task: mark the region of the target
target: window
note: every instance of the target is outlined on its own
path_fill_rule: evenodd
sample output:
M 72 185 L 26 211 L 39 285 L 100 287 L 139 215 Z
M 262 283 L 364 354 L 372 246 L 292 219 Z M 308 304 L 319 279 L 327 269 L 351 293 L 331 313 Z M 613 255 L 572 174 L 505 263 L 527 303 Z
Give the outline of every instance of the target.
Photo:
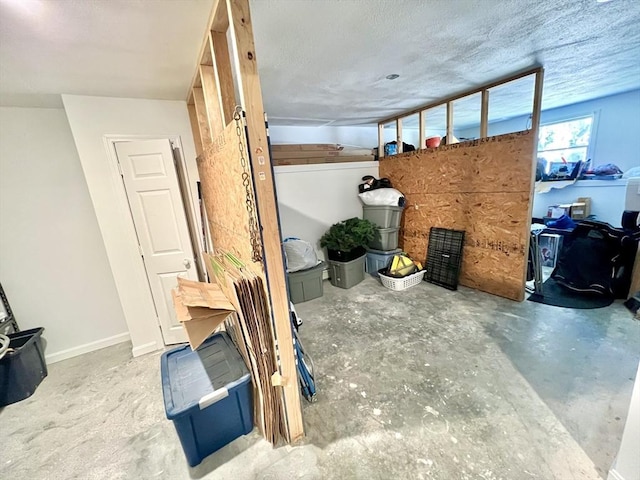
M 553 123 L 540 126 L 538 149 L 538 159 L 545 162 L 545 173 L 550 174 L 562 172 L 571 172 L 574 166 L 580 161 L 584 162 L 588 160 L 589 145 L 594 117 L 590 115 L 585 117 L 577 118 L 566 121 Z

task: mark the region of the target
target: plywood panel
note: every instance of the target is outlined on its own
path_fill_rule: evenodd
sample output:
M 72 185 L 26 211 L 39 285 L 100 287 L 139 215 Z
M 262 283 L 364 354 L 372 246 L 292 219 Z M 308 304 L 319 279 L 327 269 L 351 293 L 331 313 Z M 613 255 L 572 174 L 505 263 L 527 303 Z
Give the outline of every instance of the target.
M 530 223 L 531 181 L 535 135 L 530 132 L 516 133 L 383 158 L 380 162 L 380 176 L 390 178 L 394 186 L 405 194 L 407 202 L 400 235 L 401 247 L 410 255 L 421 260 L 425 259 L 430 227 L 439 227 L 466 230 L 460 284 L 516 300 L 523 300 Z
M 220 250 L 231 252 L 248 265 L 252 263 L 252 256 L 251 239 L 249 225 L 250 218 L 246 206 L 246 190 L 242 180 L 243 170 L 240 157 L 239 141 L 245 142 L 244 134 L 239 138 L 236 131 L 235 122 L 231 122 L 205 151 L 204 157 L 199 157 L 198 167 L 206 211 L 214 248 Z

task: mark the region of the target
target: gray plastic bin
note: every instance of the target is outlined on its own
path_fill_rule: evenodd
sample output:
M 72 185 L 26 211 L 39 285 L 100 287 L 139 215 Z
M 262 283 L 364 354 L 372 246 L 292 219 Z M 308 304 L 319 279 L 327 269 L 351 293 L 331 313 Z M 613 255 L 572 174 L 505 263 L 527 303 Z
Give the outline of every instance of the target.
M 322 277 L 325 266 L 325 262 L 319 264 L 312 268 L 296 272 L 287 273 L 287 280 L 289 291 L 291 301 L 295 304 L 305 302 L 323 296 L 323 282 Z
M 365 272 L 365 263 L 366 255 L 362 256 L 349 262 L 344 262 L 328 261 L 329 267 L 330 280 L 332 285 L 340 288 L 349 289 L 364 280 Z
M 400 225 L 403 207 L 393 206 L 375 206 L 363 205 L 363 219 L 371 221 L 380 228 L 398 228 Z
M 369 245 L 370 249 L 385 251 L 393 250 L 398 248 L 398 236 L 399 228 L 378 228 L 376 234 L 376 235 Z

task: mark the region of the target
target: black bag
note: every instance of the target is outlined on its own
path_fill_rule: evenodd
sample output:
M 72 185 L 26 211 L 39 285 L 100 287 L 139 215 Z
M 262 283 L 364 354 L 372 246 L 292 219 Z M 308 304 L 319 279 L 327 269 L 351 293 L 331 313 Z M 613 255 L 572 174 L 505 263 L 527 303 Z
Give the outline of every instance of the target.
M 569 289 L 579 293 L 599 295 L 617 298 L 626 298 L 629 290 L 634 260 L 640 234 L 615 228 L 603 222 L 589 221 L 580 221 L 572 233 L 563 238 L 563 246 L 559 256 L 558 263 L 551 276 L 558 283 Z

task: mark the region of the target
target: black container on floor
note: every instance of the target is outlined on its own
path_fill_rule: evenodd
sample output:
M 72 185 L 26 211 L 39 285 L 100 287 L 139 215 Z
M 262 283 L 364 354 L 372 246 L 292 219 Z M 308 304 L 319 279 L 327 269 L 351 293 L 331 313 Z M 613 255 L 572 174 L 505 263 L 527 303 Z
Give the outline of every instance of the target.
M 346 252 L 344 251 L 327 249 L 328 255 L 328 259 L 334 261 L 344 262 L 348 262 L 360 257 L 366 254 L 366 249 L 363 247 L 357 247 L 354 249 Z
M 40 383 L 48 375 L 41 335 L 45 328 L 36 328 L 7 335 L 10 340 L 9 348 L 14 351 L 8 351 L 0 361 L 0 407 L 12 404 L 25 399 L 32 395 Z

